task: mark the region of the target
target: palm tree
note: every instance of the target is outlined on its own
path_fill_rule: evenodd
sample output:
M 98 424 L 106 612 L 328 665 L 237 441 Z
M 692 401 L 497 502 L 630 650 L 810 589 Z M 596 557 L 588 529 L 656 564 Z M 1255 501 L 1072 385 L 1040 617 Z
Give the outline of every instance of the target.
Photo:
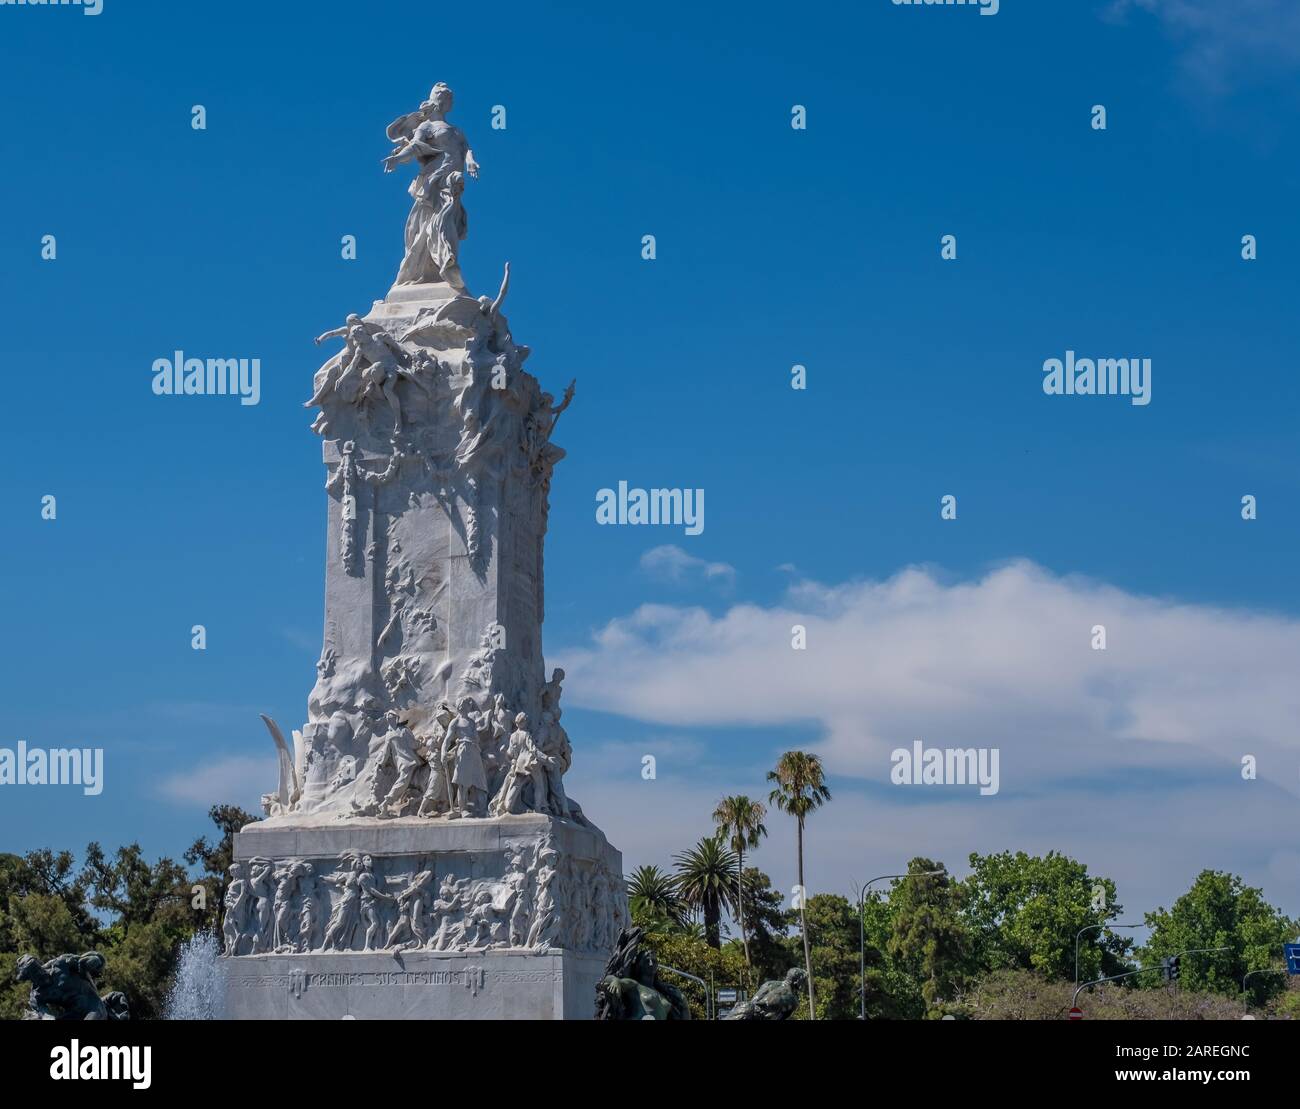
M 722 797 L 715 810 L 713 816 L 719 836 L 728 838 L 731 849 L 735 851 L 738 859 L 736 905 L 747 967 L 751 965 L 750 950 L 744 917 L 743 892 L 741 886 L 744 869 L 744 852 L 746 847 L 756 848 L 767 830 L 762 822 L 766 814 L 766 807 L 744 795 Z
M 719 836 L 703 838 L 692 850 L 675 855 L 678 895 L 689 905 L 700 910 L 704 919 L 706 942 L 716 950 L 721 947 L 720 922 L 723 909 L 733 910 L 734 891 L 738 875 L 736 854 L 725 845 Z
M 798 880 L 800 890 L 800 918 L 808 985 L 810 1019 L 815 1019 L 815 1003 L 810 951 L 804 908 L 807 894 L 804 879 L 804 857 L 803 842 L 806 817 L 832 797 L 825 783 L 822 765 L 818 757 L 801 751 L 788 751 L 781 755 L 775 768 L 767 774 L 768 781 L 776 783 L 769 796 L 770 802 L 782 812 L 795 817 L 797 824 Z
M 646 919 L 672 929 L 681 929 L 685 924 L 688 908 L 677 892 L 677 883 L 675 878 L 653 865 L 642 865 L 633 872 L 627 883 L 627 892 L 630 909 L 635 919 Z

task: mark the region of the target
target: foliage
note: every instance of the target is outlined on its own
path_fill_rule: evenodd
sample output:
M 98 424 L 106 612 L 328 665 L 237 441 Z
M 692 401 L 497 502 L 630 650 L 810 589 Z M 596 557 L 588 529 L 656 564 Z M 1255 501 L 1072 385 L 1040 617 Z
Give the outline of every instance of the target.
M 125 936 L 135 924 L 150 924 L 161 917 L 182 932 L 192 923 L 190 910 L 191 884 L 189 876 L 183 867 L 166 857 L 151 865 L 147 862 L 139 845 L 133 844 L 120 848 L 112 858 L 106 856 L 98 843 L 93 842 L 87 846 L 84 868 L 89 902 L 93 908 L 112 915 L 115 929 Z
M 1085 865 L 1054 851 L 1042 857 L 1006 852 L 989 856 L 970 855 L 971 873 L 964 882 L 964 916 L 969 926 L 977 964 L 988 969 L 1015 968 L 1037 971 L 1047 977 L 1074 981 L 1075 941 L 1079 938 L 1079 982 L 1120 973 L 1128 967 L 1126 957 L 1133 942 L 1129 937 L 1095 927 L 1118 919 L 1122 912 L 1113 880 L 1090 877 Z
M 808 899 L 805 906 L 805 924 L 808 933 L 815 986 L 814 994 L 818 1019 L 854 1019 L 859 1013 L 859 928 L 856 906 L 840 895 L 817 894 Z M 791 942 L 791 963 L 798 963 L 801 952 L 796 942 Z M 801 1000 L 797 1016 L 806 1019 L 808 1012 L 807 997 Z
M 1300 922 L 1291 920 L 1265 901 L 1261 890 L 1245 886 L 1241 877 L 1207 869 L 1200 873 L 1189 891 L 1176 900 L 1171 910 L 1161 908 L 1145 916 L 1151 930 L 1146 946 L 1139 951 L 1143 965 L 1157 965 L 1164 957 L 1187 951 L 1225 947 L 1225 951 L 1201 951 L 1181 956 L 1179 984 L 1186 990 L 1205 990 L 1236 997 L 1240 994 L 1243 977 L 1249 971 L 1278 965 L 1282 944 L 1292 940 L 1300 927 Z M 1256 975 L 1248 984 L 1257 1003 L 1282 991 L 1283 981 L 1278 975 Z M 1148 976 L 1144 985 L 1159 984 L 1158 976 Z
M 755 988 L 764 981 L 783 977 L 788 969 L 800 961 L 797 956 L 792 959 L 786 936 L 794 915 L 785 908 L 784 899 L 780 891 L 773 889 L 769 876 L 755 867 L 746 867 L 741 887 L 749 939 L 749 951 L 751 963 L 750 985 Z
M 1287 1019 L 1300 1020 L 1300 977 L 1288 977 L 1281 980 L 1286 983 L 1281 992 L 1276 995 L 1270 1003 L 1266 1011 L 1271 1016 L 1281 1019 Z
M 703 917 L 707 943 L 717 950 L 721 945 L 721 916 L 723 909 L 735 912 L 737 896 L 738 862 L 736 854 L 727 847 L 718 836 L 704 838 L 693 848 L 675 856 L 677 891 L 681 899 L 692 908 L 699 910 Z
M 982 1020 L 1066 1020 L 1074 991 L 1072 982 L 1052 980 L 1034 972 L 1021 969 L 999 969 L 991 972 L 970 985 L 952 1007 L 955 1015 Z M 1242 1005 L 1216 994 L 1184 990 L 1151 990 L 1107 984 L 1080 993 L 1079 1004 L 1087 1020 L 1209 1020 L 1238 1019 L 1242 1014 Z
M 799 751 L 788 751 L 781 756 L 774 770 L 768 773 L 767 780 L 775 784 L 769 795 L 770 802 L 783 813 L 794 817 L 802 826 L 810 814 L 831 798 L 830 789 L 826 786 L 822 765 L 818 756 Z
M 14 855 L 0 855 L 0 950 L 12 950 L 15 940 L 10 934 L 5 910 L 13 902 L 36 896 L 54 898 L 62 902 L 68 913 L 72 925 L 79 934 L 93 934 L 97 924 L 88 909 L 85 876 L 74 873 L 76 861 L 71 852 L 56 853 L 43 848 L 21 857 Z
M 632 922 L 650 931 L 665 932 L 685 927 L 689 908 L 677 893 L 677 880 L 654 865 L 642 865 L 635 870 L 626 883 Z
M 895 881 L 890 899 L 896 903 L 891 934 L 887 944 L 888 953 L 906 963 L 921 983 L 921 993 L 927 1007 L 927 1017 L 944 1015 L 944 1003 L 955 996 L 970 966 L 971 941 L 962 913 L 966 889 L 951 878 L 942 865 L 923 858 L 913 858 L 908 867 L 909 879 Z M 935 870 L 942 872 L 933 876 L 924 873 Z
M 716 807 L 713 816 L 719 837 L 725 838 L 738 859 L 737 874 L 738 883 L 743 880 L 745 850 L 757 848 L 762 838 L 768 834 L 763 821 L 767 812 L 764 806 L 745 795 L 735 795 L 722 798 Z M 736 903 L 744 953 L 747 965 L 752 963 L 745 913 L 745 896 L 738 887 Z
M 863 905 L 863 937 L 865 941 L 866 979 L 866 1007 L 868 1019 L 919 1019 L 925 1016 L 927 1006 L 921 990 L 921 983 L 906 961 L 890 953 L 889 946 L 899 903 L 877 892 L 870 893 Z

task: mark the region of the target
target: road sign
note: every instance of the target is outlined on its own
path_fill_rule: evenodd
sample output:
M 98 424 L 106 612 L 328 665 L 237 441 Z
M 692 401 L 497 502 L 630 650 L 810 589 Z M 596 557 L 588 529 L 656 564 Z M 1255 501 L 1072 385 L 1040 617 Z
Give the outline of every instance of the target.
M 1300 942 L 1284 944 L 1284 950 L 1287 966 L 1287 973 L 1290 975 L 1300 975 Z
M 717 999 L 719 1003 L 728 1004 L 734 1004 L 737 1000 L 737 989 L 719 989 L 717 993 Z
M 1069 1019 L 1075 1021 L 1083 1019 L 1083 1010 L 1076 1006 L 1070 1009 L 1069 1014 Z

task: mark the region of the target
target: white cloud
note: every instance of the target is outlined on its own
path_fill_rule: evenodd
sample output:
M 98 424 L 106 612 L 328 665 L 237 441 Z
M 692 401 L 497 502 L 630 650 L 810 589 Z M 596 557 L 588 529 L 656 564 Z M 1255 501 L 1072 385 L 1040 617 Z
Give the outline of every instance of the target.
M 800 581 L 777 606 L 737 604 L 716 617 L 699 608 L 648 605 L 610 623 L 584 648 L 563 652 L 568 703 L 645 721 L 656 728 L 761 727 L 817 739 L 764 742 L 751 768 L 698 767 L 645 784 L 632 773 L 609 776 L 605 765 L 583 785 L 585 806 L 632 862 L 667 860 L 662 852 L 708 832 L 708 815 L 722 791 L 767 795 L 761 772 L 786 745 L 820 752 L 840 797 L 811 825 L 817 852 L 838 889 L 859 869 L 882 872 L 921 852 L 958 865 L 971 850 L 1069 850 L 1100 871 L 1137 883 L 1128 901 L 1143 908 L 1185 886 L 1202 866 L 1226 866 L 1263 885 L 1274 899 L 1300 910 L 1300 875 L 1285 865 L 1300 783 L 1300 620 L 1142 596 L 1082 578 L 1056 576 L 1028 562 L 1014 562 L 972 581 L 944 582 L 935 572 L 911 567 L 889 579 L 832 586 Z M 941 747 L 999 747 L 1002 792 L 984 799 L 955 787 L 901 787 L 889 785 L 890 751 L 916 739 Z M 1259 781 L 1242 781 L 1241 758 L 1249 753 L 1258 761 Z M 808 650 L 790 649 L 793 624 L 807 626 Z M 1092 628 L 1106 626 L 1107 650 L 1092 650 Z M 577 751 L 575 774 L 582 773 L 581 733 L 571 728 Z
M 157 787 L 162 796 L 177 803 L 209 806 L 217 802 L 238 804 L 251 811 L 259 811 L 261 793 L 274 789 L 276 766 L 273 757 L 229 756 L 198 765 L 194 769 L 165 777 Z
M 822 752 L 834 770 L 883 782 L 887 750 L 915 738 L 1011 744 L 1045 770 L 1062 772 L 1090 765 L 1100 745 L 1111 745 L 1107 767 L 1155 758 L 1151 743 L 1178 747 L 1185 758 L 1258 756 L 1262 774 L 1292 784 L 1300 751 L 1294 723 L 1300 715 L 1300 621 L 1139 596 L 1081 578 L 1057 577 L 1025 561 L 993 569 L 979 581 L 945 584 L 931 571 L 910 567 L 886 581 L 827 586 L 805 581 L 795 584 L 777 607 L 737 604 L 716 618 L 701 608 L 647 605 L 606 625 L 589 647 L 563 652 L 572 702 L 654 723 L 675 726 L 820 723 Z M 791 628 L 807 627 L 807 650 L 791 649 Z M 1106 626 L 1107 650 L 1092 650 L 1092 628 Z M 1285 772 L 1265 756 L 1290 759 Z
M 655 578 L 677 584 L 684 584 L 702 580 L 730 587 L 735 582 L 736 570 L 732 565 L 721 562 L 711 562 L 690 554 L 678 546 L 669 544 L 658 546 L 647 551 L 641 556 L 639 564 L 642 571 Z
M 1291 0 L 1115 0 L 1108 12 L 1119 19 L 1136 10 L 1155 14 L 1183 49 L 1183 66 L 1202 83 L 1219 92 L 1235 78 L 1270 69 L 1288 70 L 1300 64 L 1300 5 Z

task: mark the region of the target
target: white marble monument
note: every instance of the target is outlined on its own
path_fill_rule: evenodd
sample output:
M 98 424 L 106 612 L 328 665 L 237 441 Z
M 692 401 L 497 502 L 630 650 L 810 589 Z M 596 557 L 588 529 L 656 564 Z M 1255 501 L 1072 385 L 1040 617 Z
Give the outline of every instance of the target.
M 530 349 L 514 342 L 503 311 L 510 266 L 495 298 L 469 296 L 457 262 L 467 223 L 461 199 L 466 176 L 479 171 L 463 132 L 447 121 L 452 91 L 439 83 L 422 106 L 388 127 L 394 147 L 383 168 L 415 164 L 403 262 L 387 297 L 317 339 L 344 345 L 316 374 L 311 400 L 327 473 L 328 525 L 324 644 L 304 726 L 288 742 L 266 717 L 279 754 L 279 787 L 263 799 L 268 818 L 238 833 L 224 915 L 224 1015 L 235 1018 L 548 1018 L 592 1016 L 595 984 L 627 915 L 620 856 L 564 789 L 572 752 L 562 721 L 562 670 L 546 676 L 542 651 L 543 549 L 552 468 L 564 453 L 550 438 L 574 388 L 558 404 L 523 367 Z

